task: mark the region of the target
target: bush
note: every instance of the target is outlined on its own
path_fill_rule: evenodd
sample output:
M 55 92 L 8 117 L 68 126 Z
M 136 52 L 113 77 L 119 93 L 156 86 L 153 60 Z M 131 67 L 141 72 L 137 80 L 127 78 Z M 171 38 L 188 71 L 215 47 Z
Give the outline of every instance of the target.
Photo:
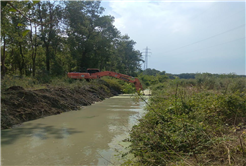
M 14 76 L 5 76 L 4 79 L 1 80 L 1 89 L 4 90 L 12 86 L 20 86 L 24 88 L 33 88 L 39 86 L 39 81 L 34 78 L 30 77 L 26 77 Z
M 240 165 L 246 164 L 244 156 L 246 153 L 246 132 L 244 129 L 246 125 L 245 121 L 246 117 L 246 97 L 245 88 L 238 82 L 244 82 L 246 79 L 236 78 L 212 78 L 207 76 L 204 78 L 199 78 L 193 81 L 176 79 L 165 83 L 155 85 L 152 88 L 154 96 L 150 100 L 149 105 L 147 108 L 148 112 L 138 125 L 134 126 L 130 134 L 131 147 L 131 151 L 138 160 L 138 164 L 143 165 L 175 165 L 179 163 L 178 165 L 225 165 L 229 164 Z M 227 85 L 228 81 L 233 83 L 229 88 Z M 224 84 L 222 80 L 228 80 Z M 196 86 L 192 85 L 196 82 Z M 228 154 L 230 158 L 228 162 Z
M 122 84 L 121 82 L 120 84 L 120 80 L 113 78 L 108 77 L 105 77 L 101 78 L 101 79 L 107 82 L 113 89 L 119 93 L 121 93 L 123 89 Z
M 135 86 L 131 83 L 126 83 L 126 81 L 122 87 L 122 89 L 123 93 L 127 94 L 131 94 L 136 92 L 136 90 Z
M 159 75 L 155 76 L 151 75 L 142 75 L 142 74 L 138 76 L 139 79 L 142 84 L 144 89 L 152 85 L 157 85 L 155 84 L 166 82 L 168 78 L 166 75 Z

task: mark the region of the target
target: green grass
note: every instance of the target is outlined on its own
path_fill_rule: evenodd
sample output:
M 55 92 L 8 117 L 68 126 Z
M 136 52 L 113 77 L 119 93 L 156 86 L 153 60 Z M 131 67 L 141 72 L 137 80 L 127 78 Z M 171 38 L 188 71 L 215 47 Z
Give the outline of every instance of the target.
M 138 162 L 128 161 L 127 165 L 217 165 L 246 165 L 246 78 L 216 78 L 208 77 L 190 80 L 175 79 L 164 83 L 160 83 L 151 87 L 154 95 L 150 99 L 147 108 L 148 112 L 138 125 L 134 126 L 130 134 L 131 148 L 130 152 L 134 154 Z
M 49 77 L 45 76 L 42 81 L 42 78 L 32 77 L 23 77 L 5 76 L 1 81 L 1 89 L 4 90 L 12 86 L 20 86 L 24 88 L 25 89 L 33 90 L 38 89 L 42 89 L 46 88 L 50 86 L 55 87 L 73 88 L 75 87 L 84 86 L 89 84 L 101 84 L 102 82 L 100 83 L 100 80 L 92 80 L 88 83 L 85 79 L 75 80 L 77 79 L 72 79 L 65 77 Z M 118 92 L 122 92 L 125 86 L 125 82 L 117 79 L 106 77 L 101 79 L 105 81 L 106 81 L 108 85 Z
M 66 77 L 55 77 L 50 79 L 49 82 L 41 81 L 39 79 L 31 77 L 25 77 L 19 78 L 21 77 L 6 76 L 5 78 L 1 80 L 1 89 L 3 90 L 8 88 L 12 86 L 20 86 L 26 89 L 32 90 L 39 89 L 47 88 L 47 86 L 58 87 L 68 87 L 72 88 L 78 86 L 80 86 L 88 84 L 89 83 L 84 80 L 78 80 L 70 79 Z

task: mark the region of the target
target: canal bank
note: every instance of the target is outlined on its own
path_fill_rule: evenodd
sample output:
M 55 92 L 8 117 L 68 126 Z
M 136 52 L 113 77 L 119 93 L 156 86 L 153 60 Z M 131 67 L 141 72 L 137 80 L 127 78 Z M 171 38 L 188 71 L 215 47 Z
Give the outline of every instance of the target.
M 90 105 L 94 103 L 94 102 L 98 102 L 115 95 L 118 95 L 119 91 L 115 91 L 108 83 L 102 80 L 98 80 L 93 82 L 93 83 L 81 85 L 58 87 L 47 85 L 46 88 L 32 90 L 23 88 L 19 86 L 13 86 L 7 89 L 2 89 L 1 96 L 1 129 L 5 129 L 13 127 L 15 125 L 19 125 L 23 122 L 45 117 L 46 116 L 58 114 L 69 111 L 73 110 L 77 110 L 84 106 Z
M 144 114 L 144 101 L 138 101 L 131 95 L 120 95 L 106 99 L 102 102 L 97 102 L 92 105 L 76 111 L 72 111 L 57 115 L 50 116 L 28 122 L 24 122 L 21 126 L 12 129 L 2 130 L 2 164 L 5 165 L 61 165 L 118 165 L 124 161 L 119 155 L 125 152 L 126 143 L 121 141 L 128 138 L 128 134 L 133 125 L 137 123 L 139 118 Z

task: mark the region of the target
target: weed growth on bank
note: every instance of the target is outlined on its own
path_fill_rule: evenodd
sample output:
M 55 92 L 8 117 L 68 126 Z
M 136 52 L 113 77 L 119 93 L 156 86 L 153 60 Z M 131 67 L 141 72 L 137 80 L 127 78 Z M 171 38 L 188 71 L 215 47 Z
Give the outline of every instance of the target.
M 152 87 L 153 95 L 150 99 L 147 108 L 148 112 L 138 125 L 134 126 L 130 134 L 131 149 L 130 153 L 135 154 L 135 160 L 127 161 L 125 165 L 217 165 L 246 165 L 246 78 L 230 78 L 232 77 L 216 78 L 202 75 L 197 78 L 192 80 L 181 80 L 177 79 L 158 84 Z

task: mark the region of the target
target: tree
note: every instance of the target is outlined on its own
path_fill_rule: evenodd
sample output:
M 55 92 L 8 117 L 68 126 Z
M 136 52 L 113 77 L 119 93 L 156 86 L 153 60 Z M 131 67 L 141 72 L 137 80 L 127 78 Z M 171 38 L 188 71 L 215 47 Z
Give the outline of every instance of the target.
M 56 39 L 58 35 L 59 23 L 59 22 L 62 18 L 62 8 L 60 4 L 56 4 L 56 2 L 51 3 L 51 1 L 44 1 L 46 2 L 42 2 L 38 3 L 38 18 L 40 23 L 40 36 L 41 40 L 43 43 L 43 47 L 45 48 L 46 64 L 46 69 L 49 74 L 50 70 L 50 62 L 52 54 L 54 54 L 54 45 L 51 45 Z
M 5 58 L 6 60 L 6 47 L 8 35 L 10 34 L 9 29 L 10 31 L 10 26 L 11 26 L 10 22 L 9 18 L 10 19 L 7 15 L 7 13 L 9 9 L 9 8 L 5 7 L 7 8 L 1 8 L 1 40 L 3 43 L 1 57 L 1 76 L 4 77 L 6 73 Z M 1 2 L 1 5 L 3 5 L 3 2 Z
M 125 36 L 118 36 L 118 38 L 119 39 L 115 40 L 115 45 L 117 60 L 117 70 L 118 68 L 119 72 L 124 73 L 129 75 L 133 75 L 140 69 L 141 69 L 142 55 L 140 52 L 140 51 L 134 49 L 134 45 L 137 43 L 132 40 L 129 39 L 131 38 L 127 35 L 123 35 Z
M 103 15 L 104 8 L 100 7 L 100 1 L 67 1 L 63 2 L 43 1 L 38 2 L 34 1 L 10 1 L 0 3 L 4 6 L 1 11 L 2 17 L 2 30 L 1 28 L 2 52 L 1 56 L 2 64 L 2 76 L 4 76 L 7 70 L 9 74 L 16 74 L 17 70 L 21 76 L 22 74 L 35 76 L 41 72 L 55 76 L 62 75 L 67 71 L 82 71 L 89 67 L 99 68 L 101 70 L 110 70 L 130 75 L 134 75 L 136 71 L 140 69 L 140 65 L 142 58 L 140 51 L 134 49 L 135 42 L 127 35 L 121 36 L 120 32 L 113 26 L 114 17 L 107 15 Z

